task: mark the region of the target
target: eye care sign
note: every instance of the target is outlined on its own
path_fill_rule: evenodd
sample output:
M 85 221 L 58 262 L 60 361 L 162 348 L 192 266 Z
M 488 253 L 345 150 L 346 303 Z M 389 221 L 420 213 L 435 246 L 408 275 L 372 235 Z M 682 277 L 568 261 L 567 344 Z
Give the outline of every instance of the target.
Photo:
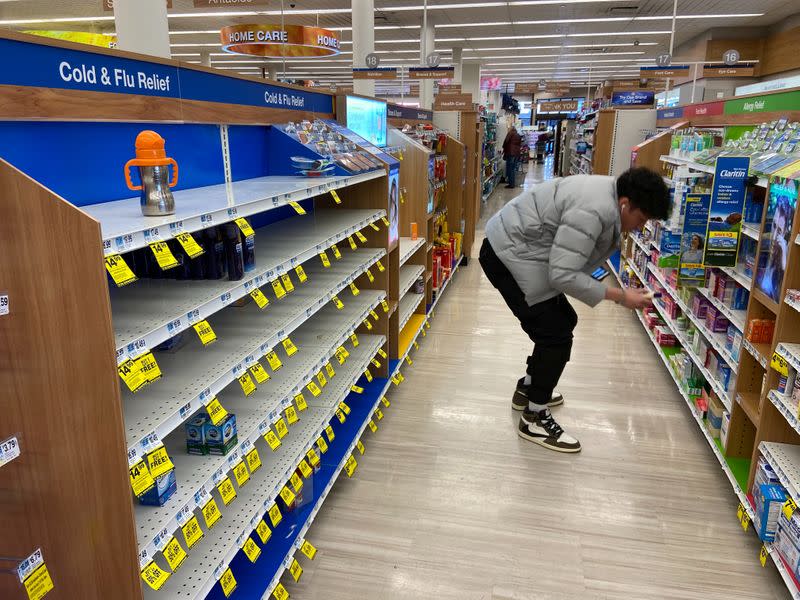
M 707 266 L 732 267 L 736 265 L 741 232 L 742 217 L 750 162 L 750 157 L 720 157 L 716 163 L 703 263 Z

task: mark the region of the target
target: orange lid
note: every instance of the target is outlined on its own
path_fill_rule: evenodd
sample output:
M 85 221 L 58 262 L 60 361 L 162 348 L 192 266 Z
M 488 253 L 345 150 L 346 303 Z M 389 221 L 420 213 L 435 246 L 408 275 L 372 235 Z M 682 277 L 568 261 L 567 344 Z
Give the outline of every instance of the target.
M 133 164 L 152 166 L 168 164 L 170 160 L 166 157 L 165 146 L 165 140 L 157 132 L 150 130 L 143 130 L 138 135 L 135 142 L 136 154 L 136 159 Z

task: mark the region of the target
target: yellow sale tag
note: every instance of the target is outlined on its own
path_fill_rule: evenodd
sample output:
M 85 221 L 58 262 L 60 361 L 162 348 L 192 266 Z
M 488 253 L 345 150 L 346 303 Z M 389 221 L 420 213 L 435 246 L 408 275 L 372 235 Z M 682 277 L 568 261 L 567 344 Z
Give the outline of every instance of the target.
M 303 486 L 303 482 L 301 477 L 295 472 L 290 476 L 290 481 L 295 492 L 300 492 Z
M 215 396 L 210 403 L 206 407 L 207 414 L 213 425 L 218 425 L 222 420 L 226 418 L 228 414 L 225 408 L 223 407 L 218 399 Z
M 771 367 L 779 373 L 784 376 L 788 376 L 788 363 L 782 356 L 775 352 L 772 356 L 771 362 L 770 363 Z
M 165 447 L 162 445 L 151 452 L 147 454 L 147 467 L 152 478 L 155 479 L 170 472 L 174 467 Z
M 167 270 L 173 268 L 179 264 L 176 258 L 175 258 L 166 242 L 160 241 L 151 243 L 150 247 L 156 259 L 159 266 L 162 270 Z
M 251 537 L 249 537 L 245 543 L 242 548 L 245 554 L 251 563 L 255 563 L 261 554 L 261 550 Z
M 275 351 L 271 351 L 266 354 L 266 358 L 270 367 L 274 372 L 278 370 L 282 367 L 282 362 Z
M 250 373 L 246 373 L 241 376 L 237 378 L 243 391 L 245 396 L 249 396 L 256 390 L 256 386 L 249 374 Z
M 401 382 L 398 376 L 398 374 L 396 374 L 391 377 L 392 384 L 393 383 L 397 386 L 399 386 Z
M 127 285 L 137 280 L 136 276 L 128 266 L 124 259 L 121 255 L 114 255 L 105 258 L 105 264 L 107 271 L 116 285 L 120 287 Z
M 421 332 L 423 337 L 426 337 L 427 334 L 424 329 Z
M 221 514 L 215 500 L 211 497 L 201 510 L 208 528 L 212 528 L 221 517 Z
M 277 299 L 281 299 L 286 295 L 286 291 L 282 285 L 279 279 L 276 279 L 271 282 L 272 286 Z
M 307 456 L 308 458 L 311 463 L 314 467 L 319 466 L 320 462 L 320 460 L 314 449 L 313 448 L 309 450 L 308 449 Z
M 265 544 L 271 537 L 272 533 L 265 521 L 262 519 L 256 528 L 256 531 L 262 543 Z
M 367 381 L 371 383 L 373 381 L 373 377 L 371 371 L 367 368 L 364 372 L 364 376 L 366 377 Z
M 344 402 L 342 401 L 338 405 L 341 410 L 347 415 L 349 415 L 351 411 L 350 407 Z
M 413 341 L 414 348 L 418 350 L 419 348 L 419 346 L 415 339 L 414 343 Z
M 161 378 L 162 374 L 154 356 L 152 352 L 148 352 L 134 360 L 134 364 L 144 378 L 147 383 L 151 383 Z
M 325 251 L 323 251 L 319 253 L 319 255 L 323 265 L 325 268 L 329 268 L 331 265 L 330 261 Z
M 283 585 L 279 582 L 276 586 L 277 587 L 273 590 L 273 594 L 277 600 L 289 600 L 289 595 Z
M 372 330 L 373 326 L 371 322 L 368 319 L 364 321 L 363 324 L 367 329 L 368 331 L 371 330 Z
M 342 352 L 342 348 L 338 348 L 336 352 L 336 358 L 340 365 L 342 365 L 345 363 L 346 359 L 344 352 Z
M 299 582 L 301 575 L 302 577 L 303 570 L 301 566 L 298 561 L 294 559 L 290 566 L 289 570 L 295 582 Z
M 385 270 L 385 268 L 380 260 L 379 260 L 375 263 L 378 268 L 379 272 L 384 272 Z
M 740 523 L 744 531 L 747 531 L 748 528 L 750 523 L 750 516 L 745 513 L 740 521 Z
M 163 550 L 163 554 L 167 561 L 172 572 L 176 572 L 186 558 L 187 554 L 175 536 L 173 536 Z
M 354 385 L 356 384 L 352 385 L 350 389 L 354 392 L 358 394 L 362 394 L 364 392 L 364 388 L 356 385 Z
M 379 316 L 374 310 L 370 310 L 370 315 L 376 322 L 379 321 Z
M 389 311 L 389 306 L 387 301 L 386 300 L 382 300 L 381 303 L 384 313 L 388 313 Z
M 275 422 L 275 427 L 278 434 L 279 439 L 285 438 L 288 433 L 288 427 L 286 423 L 282 417 Z
M 367 243 L 367 238 L 359 231 L 358 230 L 355 234 L 358 239 L 361 243 Z
M 426 329 L 430 329 L 431 326 L 430 325 L 429 321 L 426 320 L 425 323 L 425 327 Z
M 797 505 L 791 497 L 783 504 L 782 510 L 787 519 L 791 520 L 794 513 L 797 508 Z
M 739 503 L 737 510 L 737 517 L 740 522 L 742 518 L 745 513 L 745 511 L 744 507 L 742 503 Z
M 140 461 L 129 469 L 131 486 L 134 493 L 137 497 L 140 497 L 155 485 L 154 479 L 150 473 L 144 460 Z
M 327 436 L 329 442 L 333 442 L 335 438 L 335 435 L 332 426 L 328 425 L 325 429 L 325 432 Z
M 336 374 L 334 369 L 331 363 L 327 362 L 325 365 L 325 369 L 327 373 L 328 377 L 333 378 Z
M 388 357 L 387 353 L 381 348 L 379 348 L 378 351 L 377 351 L 380 356 L 385 359 Z
M 282 515 L 278 506 L 275 502 L 270 508 L 268 512 L 271 524 L 275 527 L 282 521 Z
M 251 473 L 255 473 L 262 465 L 259 453 L 255 447 L 247 453 L 246 458 L 249 469 Z
M 223 501 L 224 505 L 229 505 L 237 496 L 235 489 L 229 477 L 225 477 L 220 483 L 217 487 Z
M 377 368 L 379 368 L 381 367 L 381 363 L 375 358 L 372 358 L 370 362 Z
M 260 289 L 257 288 L 250 293 L 250 294 L 253 299 L 256 303 L 259 308 L 262 309 L 266 307 L 269 303 L 269 300 Z
M 325 376 L 321 370 L 320 370 L 316 376 L 320 386 L 320 388 L 324 388 L 327 384 L 327 380 Z
M 249 236 L 254 235 L 254 231 L 248 221 L 244 218 L 237 218 L 235 221 L 244 236 L 248 237 Z
M 381 217 L 381 219 L 384 225 L 388 228 L 391 225 L 386 217 Z
M 305 459 L 302 459 L 299 464 L 299 468 L 303 476 L 307 478 L 313 474 L 313 470 Z
M 413 365 L 413 361 L 411 360 L 409 355 L 406 355 L 405 359 L 406 363 L 410 366 Z
M 353 296 L 357 296 L 360 294 L 360 290 L 357 287 L 354 282 L 351 282 L 349 286 L 352 294 Z
M 763 543 L 759 554 L 759 560 L 762 567 L 765 567 L 769 553 L 766 546 Z
M 333 243 L 335 244 L 332 244 L 331 249 L 336 259 L 337 260 L 341 259 L 342 256 L 340 251 L 338 248 L 337 244 Z
M 404 382 L 405 378 L 403 374 L 398 372 L 397 375 L 398 378 L 401 383 Z
M 341 204 L 341 200 L 336 190 L 330 190 L 330 193 L 336 203 L 337 204 Z
M 347 237 L 350 246 L 352 250 L 357 250 L 357 245 L 355 241 L 352 236 L 348 236 L 348 239 Z
M 251 368 L 250 366 L 250 371 L 255 378 L 257 383 L 260 384 L 265 382 L 270 379 L 270 375 L 263 366 L 257 361 Z
M 379 227 L 373 222 L 371 224 L 370 222 L 370 227 L 375 231 L 379 231 Z
M 302 393 L 298 393 L 294 398 L 297 407 L 301 412 L 307 410 L 307 404 L 305 399 Z
M 320 449 L 321 453 L 324 454 L 328 451 L 328 447 L 327 443 L 324 438 L 325 437 L 320 436 L 317 441 L 317 444 Z
M 337 295 L 332 296 L 332 300 L 335 304 L 336 308 L 340 310 L 344 308 L 344 305 Z
M 154 590 L 158 591 L 166 582 L 170 578 L 170 573 L 162 569 L 152 560 L 141 572 L 142 579 Z M 35 571 L 26 580 L 26 590 L 30 589 L 27 582 L 37 572 Z M 41 594 L 37 596 L 31 596 L 30 591 L 28 591 L 29 598 L 37 597 L 40 598 L 45 594 Z M 50 581 L 50 589 L 52 589 L 52 581 Z M 46 579 L 50 579 L 49 574 L 48 574 Z
M 371 418 L 370 421 L 369 420 L 368 425 L 370 429 L 373 433 L 376 433 L 378 428 L 374 421 Z
M 191 233 L 185 232 L 176 236 L 176 238 L 184 250 L 190 258 L 194 258 L 204 253 L 204 249 L 196 242 Z
M 288 423 L 291 425 L 299 421 L 296 411 L 294 407 L 291 406 L 286 409 L 286 415 Z
M 345 465 L 345 470 L 348 476 L 348 477 L 352 477 L 357 467 L 357 462 L 354 456 L 351 454 L 347 461 Z
M 388 408 L 390 405 L 390 401 L 384 396 L 383 398 L 382 396 L 381 402 L 382 402 L 384 406 Z
M 300 283 L 302 283 L 306 282 L 308 278 L 302 266 L 303 265 L 298 265 L 295 269 L 296 274 L 298 277 Z
M 128 359 L 118 366 L 118 374 L 131 392 L 135 393 L 144 386 L 147 382 L 146 378 L 139 368 L 138 364 L 132 360 Z
M 233 593 L 237 586 L 237 583 L 229 566 L 221 577 L 219 581 L 224 594 L 227 599 Z
M 295 201 L 290 201 L 289 203 L 296 212 L 300 215 L 305 215 L 306 213 L 305 209 L 297 202 Z
M 365 452 L 365 447 L 361 440 L 358 440 L 356 446 L 362 456 Z
M 240 488 L 244 486 L 248 481 L 250 477 L 250 474 L 244 462 L 245 461 L 240 461 L 233 467 L 233 472 L 236 479 L 237 483 Z
M 375 414 L 379 421 L 383 419 L 385 417 L 380 409 L 375 410 Z
M 281 279 L 283 286 L 287 292 L 293 292 L 295 289 L 289 273 L 284 273 L 281 277 Z
M 314 560 L 315 556 L 316 556 L 317 550 L 310 542 L 304 541 L 300 549 L 301 553 L 311 560 Z
M 275 433 L 270 430 L 264 435 L 265 440 L 268 444 L 270 448 L 274 451 L 281 445 L 279 438 L 275 434 Z
M 307 384 L 307 389 L 311 392 L 314 397 L 318 397 L 321 393 L 321 391 L 319 387 L 312 381 Z
M 285 485 L 280 491 L 280 495 L 287 507 L 291 507 L 294 502 L 296 498 L 295 494 Z
M 186 544 L 188 549 L 191 549 L 204 535 L 197 518 L 194 514 L 187 523 L 182 526 L 182 530 Z
M 357 335 L 354 332 L 350 337 L 352 343 L 354 347 L 358 347 L 359 345 L 359 343 Z
M 293 343 L 291 339 L 287 337 L 282 343 L 283 346 L 287 354 L 287 356 L 291 356 L 297 353 L 298 349 Z
M 335 414 L 340 422 L 341 423 L 343 424 L 345 422 L 346 418 L 345 414 L 340 410 L 337 410 Z

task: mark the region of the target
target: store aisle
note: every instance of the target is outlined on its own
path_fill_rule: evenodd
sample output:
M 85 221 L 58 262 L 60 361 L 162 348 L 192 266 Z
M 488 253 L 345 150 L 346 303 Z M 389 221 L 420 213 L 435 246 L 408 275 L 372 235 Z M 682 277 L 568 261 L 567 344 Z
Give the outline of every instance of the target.
M 406 375 L 406 382 L 390 394 L 391 404 L 377 434 L 365 433 L 366 452 L 353 479 L 340 478 L 307 536 L 320 548 L 317 560 L 309 564 L 300 584 L 287 586 L 292 598 L 303 599 L 596 599 L 760 599 L 789 597 L 774 567 L 760 568 L 756 535 L 741 530 L 731 489 L 644 332 L 629 311 L 606 303 L 594 310 L 575 304 L 580 317 L 572 359 L 562 381 L 566 404 L 553 410 L 562 426 L 584 444 L 582 454 L 561 456 L 516 437 L 517 416 L 509 405 L 515 382 L 523 373 L 530 344 L 475 261 L 459 271 Z M 518 192 L 500 188 L 487 203 L 486 213 L 496 209 Z M 541 168 L 532 168 L 525 185 L 542 176 Z

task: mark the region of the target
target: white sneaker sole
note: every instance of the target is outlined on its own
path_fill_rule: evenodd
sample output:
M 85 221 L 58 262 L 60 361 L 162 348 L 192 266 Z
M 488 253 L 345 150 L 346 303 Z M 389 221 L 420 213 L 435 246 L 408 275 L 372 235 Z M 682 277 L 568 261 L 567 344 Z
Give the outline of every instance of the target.
M 581 447 L 575 448 L 561 448 L 550 445 L 545 443 L 545 441 L 541 438 L 530 436 L 526 434 L 518 428 L 517 430 L 518 436 L 525 440 L 530 441 L 547 449 L 558 452 L 565 453 L 579 453 L 582 449 Z

